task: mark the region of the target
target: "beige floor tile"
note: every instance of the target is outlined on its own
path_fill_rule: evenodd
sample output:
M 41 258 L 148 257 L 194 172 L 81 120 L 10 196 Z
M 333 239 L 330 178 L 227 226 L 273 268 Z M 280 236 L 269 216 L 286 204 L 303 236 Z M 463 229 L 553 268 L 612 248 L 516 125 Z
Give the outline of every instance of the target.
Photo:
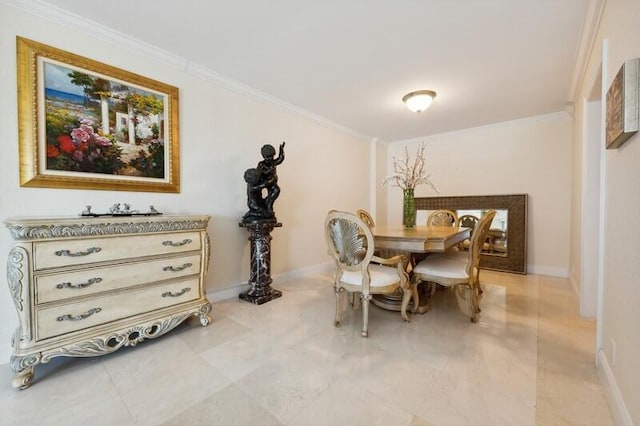
M 198 426 L 223 425 L 228 426 L 239 425 L 251 425 L 270 426 L 283 425 L 276 418 L 258 404 L 235 385 L 230 385 L 192 406 L 162 425 L 167 426 L 173 425 L 178 426 Z
M 104 365 L 118 391 L 127 405 L 128 410 L 135 423 L 153 425 L 169 419 L 194 404 L 231 383 L 218 370 L 209 364 L 197 354 L 176 334 L 146 345 L 140 345 L 128 353 L 122 352 L 104 358 Z
M 251 333 L 251 329 L 239 323 L 228 317 L 223 317 L 219 318 L 212 314 L 212 321 L 207 327 L 195 326 L 196 322 L 194 322 L 194 326 L 181 327 L 175 331 L 175 334 L 182 339 L 191 350 L 197 353 L 203 352 L 232 340 L 238 339 L 247 334 Z
M 411 413 L 402 410 L 399 406 L 371 393 L 350 378 L 343 378 L 334 382 L 323 392 L 318 395 L 302 410 L 297 411 L 287 418 L 287 424 L 294 425 L 310 425 L 314 424 L 368 426 L 378 425 L 382 426 L 393 425 L 410 425 L 414 417 Z
M 135 424 L 130 416 L 126 405 L 99 358 L 74 359 L 70 358 L 54 358 L 50 363 L 39 366 L 36 370 L 36 384 L 23 392 L 11 388 L 12 373 L 7 365 L 3 366 L 0 378 L 2 384 L 0 398 L 0 409 L 2 413 L 1 425 L 110 425 L 117 424 L 122 426 Z
M 349 307 L 344 314 L 342 326 L 334 328 L 335 300 L 330 273 L 303 277 L 273 286 L 283 291 L 283 297 L 259 306 L 233 298 L 214 304 L 211 325 L 202 328 L 197 322 L 184 324 L 166 335 L 104 357 L 85 359 L 62 358 L 36 367 L 36 383 L 24 392 L 10 389 L 12 374 L 7 364 L 0 369 L 0 409 L 4 414 L 0 424 L 185 425 L 346 425 L 371 424 L 423 426 L 444 425 L 612 425 L 612 420 L 594 366 L 595 323 L 579 317 L 576 296 L 567 280 L 534 275 L 519 275 L 482 271 L 484 291 L 480 321 L 475 325 L 459 310 L 454 293 L 443 288 L 437 292 L 426 315 L 414 315 L 408 324 L 397 313 L 371 306 L 368 339 L 360 338 L 363 311 Z

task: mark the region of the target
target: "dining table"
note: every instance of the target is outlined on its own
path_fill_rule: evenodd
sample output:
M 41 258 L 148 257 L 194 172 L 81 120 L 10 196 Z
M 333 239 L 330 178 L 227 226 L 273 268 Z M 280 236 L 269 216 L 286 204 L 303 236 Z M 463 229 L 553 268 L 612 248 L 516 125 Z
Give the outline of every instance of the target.
M 414 253 L 422 253 L 443 252 L 470 237 L 471 228 L 446 226 L 416 226 L 412 228 L 398 227 L 373 227 L 372 231 L 377 249 L 388 249 Z
M 377 251 L 395 254 L 404 254 L 407 258 L 407 270 L 410 275 L 412 267 L 420 260 L 430 253 L 441 253 L 453 248 L 458 244 L 470 238 L 471 229 L 464 227 L 440 226 L 423 226 L 410 228 L 402 227 L 375 227 L 371 228 L 374 237 L 375 247 Z M 402 295 L 399 293 L 391 295 L 377 295 L 371 300 L 375 305 L 385 309 L 400 311 Z M 429 308 L 429 294 L 419 288 L 420 296 L 420 305 L 416 308 L 412 308 L 413 313 L 426 313 Z

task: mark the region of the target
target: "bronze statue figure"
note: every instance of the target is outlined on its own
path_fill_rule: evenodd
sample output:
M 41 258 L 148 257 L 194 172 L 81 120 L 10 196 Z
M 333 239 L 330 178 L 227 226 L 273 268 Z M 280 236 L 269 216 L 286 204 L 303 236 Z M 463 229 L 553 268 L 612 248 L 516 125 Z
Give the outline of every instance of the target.
M 256 167 L 247 169 L 244 174 L 244 179 L 247 184 L 247 202 L 249 210 L 243 217 L 239 226 L 247 229 L 250 233 L 249 240 L 251 244 L 251 269 L 249 281 L 250 289 L 240 294 L 240 299 L 259 305 L 282 296 L 282 292 L 271 287 L 271 257 L 270 242 L 272 238 L 270 234 L 274 228 L 283 226 L 277 220 L 272 206 L 280 193 L 276 169 L 284 160 L 284 150 L 285 142 L 280 145 L 277 158 L 275 148 L 271 145 L 267 144 L 262 147 L 261 152 L 263 158 Z
M 261 148 L 261 152 L 263 159 L 258 164 L 256 168 L 250 168 L 245 171 L 244 178 L 247 185 L 247 202 L 249 210 L 243 217 L 243 222 L 273 221 L 277 221 L 273 210 L 273 206 L 280 193 L 280 188 L 278 184 L 278 179 L 276 171 L 276 167 L 283 162 L 285 157 L 284 152 L 285 141 L 279 147 L 278 157 L 275 157 L 276 151 L 272 145 L 266 144 Z

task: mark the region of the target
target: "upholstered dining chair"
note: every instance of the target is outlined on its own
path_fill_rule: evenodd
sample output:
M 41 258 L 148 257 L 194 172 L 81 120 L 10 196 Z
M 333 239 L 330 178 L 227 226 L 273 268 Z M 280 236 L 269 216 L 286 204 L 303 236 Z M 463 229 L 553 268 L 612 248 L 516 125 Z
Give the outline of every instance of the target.
M 369 303 L 373 294 L 395 294 L 400 288 L 403 294 L 401 309 L 401 316 L 405 321 L 409 321 L 407 307 L 412 296 L 416 304 L 418 296 L 412 291 L 407 274 L 405 270 L 406 258 L 402 254 L 391 258 L 382 258 L 374 255 L 374 237 L 368 225 L 355 214 L 333 210 L 328 213 L 325 222 L 325 235 L 330 254 L 333 258 L 336 266 L 334 280 L 334 287 L 336 298 L 336 313 L 334 325 L 337 327 L 341 324 L 343 311 L 346 306 L 346 293 L 358 293 L 360 298 L 362 309 L 362 337 L 368 337 L 368 325 Z
M 356 215 L 366 223 L 369 228 L 375 228 L 375 222 L 373 218 L 367 210 L 361 209 L 356 210 Z M 357 308 L 356 299 L 356 293 L 349 293 L 349 305 L 353 307 Z M 379 250 L 374 251 L 374 255 L 384 257 L 393 257 L 396 253 L 389 254 L 388 250 L 381 254 Z
M 480 287 L 479 275 L 480 271 L 479 266 L 480 253 L 496 211 L 492 209 L 480 219 L 471 237 L 469 250 L 465 252 L 455 251 L 429 256 L 414 267 L 413 272 L 413 286 L 417 286 L 421 281 L 436 283 L 446 287 L 454 287 L 460 308 L 468 314 L 472 322 L 477 322 L 480 311 L 479 302 L 482 291 Z
M 461 227 L 470 228 L 470 233 L 473 234 L 475 228 L 479 220 L 478 216 L 472 215 L 463 215 L 459 217 L 459 226 Z M 458 248 L 461 250 L 468 250 L 470 243 L 470 238 L 458 244 Z
M 366 210 L 360 209 L 356 211 L 356 213 L 358 217 L 364 221 L 366 225 L 370 227 L 371 228 L 375 227 L 375 222 L 372 216 Z
M 454 211 L 445 209 L 440 209 L 432 212 L 428 217 L 426 222 L 426 226 L 442 226 L 459 227 L 459 219 L 457 215 Z M 460 245 L 458 244 L 449 250 L 461 250 Z M 435 285 L 431 289 L 431 295 L 433 295 L 435 291 Z
M 459 222 L 457 214 L 453 211 L 444 209 L 440 209 L 432 212 L 427 219 L 426 226 L 448 226 L 457 227 Z
M 459 226 L 462 227 L 470 228 L 472 233 L 479 221 L 479 217 L 472 215 L 464 215 L 459 217 Z

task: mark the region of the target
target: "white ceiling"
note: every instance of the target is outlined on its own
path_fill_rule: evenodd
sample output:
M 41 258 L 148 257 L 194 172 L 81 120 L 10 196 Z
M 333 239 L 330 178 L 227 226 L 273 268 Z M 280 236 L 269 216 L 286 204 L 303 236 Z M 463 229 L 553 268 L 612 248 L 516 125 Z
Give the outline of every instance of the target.
M 50 0 L 42 3 L 55 6 L 86 18 L 177 55 L 224 77 L 320 116 L 363 135 L 389 141 L 405 139 L 564 110 L 568 104 L 583 22 L 587 13 L 589 0 L 231 0 L 209 1 L 187 0 L 111 0 L 107 2 L 80 0 Z M 403 94 L 420 89 L 432 89 L 439 94 L 430 109 L 420 115 L 408 111 L 401 102 Z

